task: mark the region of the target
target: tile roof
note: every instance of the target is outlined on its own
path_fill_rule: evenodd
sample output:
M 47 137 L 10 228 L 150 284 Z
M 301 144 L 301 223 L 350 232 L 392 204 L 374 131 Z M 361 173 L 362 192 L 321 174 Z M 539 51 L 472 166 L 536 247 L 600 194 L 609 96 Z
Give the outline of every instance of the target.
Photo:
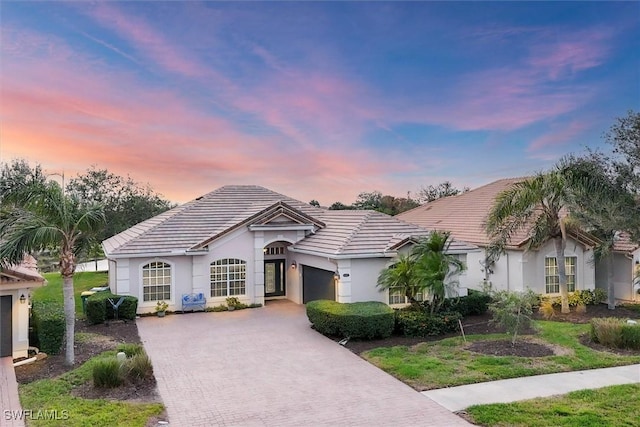
M 197 250 L 230 231 L 252 224 L 265 224 L 280 213 L 294 221 L 315 225 L 315 232 L 290 248 L 295 251 L 310 252 L 324 256 L 371 256 L 395 251 L 395 246 L 412 237 L 428 235 L 428 230 L 375 211 L 335 211 L 319 208 L 258 186 L 240 186 L 234 185 L 221 188 L 141 223 L 102 242 L 107 256 L 133 256 L 137 255 L 183 253 L 190 250 Z M 474 246 L 455 241 L 450 248 L 452 252 L 478 249 Z
M 481 246 L 486 246 L 491 242 L 484 229 L 484 223 L 497 195 L 518 182 L 522 181 L 527 178 L 511 178 L 499 180 L 458 195 L 438 199 L 397 215 L 399 219 L 425 228 L 450 231 L 453 238 Z M 522 230 L 512 236 L 511 241 L 519 243 L 527 239 L 526 230 Z
M 484 229 L 484 224 L 487 216 L 497 195 L 514 184 L 523 181 L 527 177 L 518 177 L 498 180 L 462 194 L 438 199 L 398 215 L 397 217 L 412 224 L 431 229 L 450 231 L 453 238 L 483 247 L 490 244 L 490 239 Z M 620 233 L 619 238 L 614 245 L 614 250 L 621 252 L 631 252 L 638 248 L 638 244 L 633 243 L 627 233 Z M 589 246 L 597 244 L 599 240 L 586 232 L 580 231 L 570 233 L 573 238 Z M 528 237 L 526 229 L 521 229 L 512 236 L 508 247 L 518 248 L 527 241 Z
M 24 259 L 20 264 L 9 265 L 2 269 L 3 279 L 0 280 L 4 282 L 10 278 L 14 280 L 39 282 L 43 283 L 45 279 L 37 272 L 37 261 L 32 255 L 25 255 Z

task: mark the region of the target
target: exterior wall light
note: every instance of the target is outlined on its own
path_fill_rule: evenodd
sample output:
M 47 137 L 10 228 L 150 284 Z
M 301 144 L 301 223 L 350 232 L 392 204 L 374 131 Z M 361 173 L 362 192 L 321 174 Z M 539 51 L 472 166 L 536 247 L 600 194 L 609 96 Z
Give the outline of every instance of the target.
M 291 268 L 296 269 L 297 267 L 297 263 L 294 259 L 291 264 Z
M 26 303 L 26 298 L 24 294 L 21 294 L 21 296 L 19 298 L 20 303 L 22 304 Z
M 334 278 L 335 280 L 339 280 L 340 279 L 340 275 L 338 270 L 336 270 L 336 272 L 334 274 Z

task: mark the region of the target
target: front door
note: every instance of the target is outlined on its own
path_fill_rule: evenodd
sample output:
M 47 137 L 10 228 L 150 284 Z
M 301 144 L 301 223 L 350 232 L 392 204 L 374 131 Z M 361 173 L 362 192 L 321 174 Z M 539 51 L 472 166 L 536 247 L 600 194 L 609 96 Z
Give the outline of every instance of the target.
M 285 296 L 286 289 L 285 260 L 268 260 L 264 262 L 265 280 L 265 297 Z
M 12 356 L 12 295 L 0 296 L 0 357 Z

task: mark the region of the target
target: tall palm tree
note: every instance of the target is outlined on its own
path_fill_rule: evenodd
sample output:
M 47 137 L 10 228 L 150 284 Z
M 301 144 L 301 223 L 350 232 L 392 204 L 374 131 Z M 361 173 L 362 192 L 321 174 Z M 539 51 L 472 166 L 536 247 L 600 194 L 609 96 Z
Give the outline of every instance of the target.
M 573 225 L 566 213 L 570 196 L 564 175 L 559 171 L 555 170 L 547 173 L 539 173 L 530 178 L 515 184 L 498 195 L 486 219 L 485 228 L 492 240 L 492 244 L 489 251 L 495 254 L 503 252 L 515 233 L 525 229 L 528 233 L 527 249 L 536 249 L 549 239 L 553 240 L 555 248 L 562 308 L 563 313 L 569 313 L 568 293 L 564 251 L 566 246 L 567 238 L 567 229 Z
M 62 188 L 55 181 L 44 184 L 35 185 L 5 194 L 0 212 L 0 234 L 2 238 L 0 245 L 0 260 L 6 264 L 20 263 L 25 253 L 56 247 L 60 252 L 59 264 L 60 272 L 63 278 L 63 294 L 66 334 L 65 364 L 72 366 L 74 362 L 74 342 L 75 310 L 73 280 L 76 264 L 76 256 L 90 244 L 93 235 L 104 223 L 104 215 L 102 206 L 94 204 L 89 205 L 81 203 L 77 198 L 65 194 Z
M 581 157 L 567 156 L 558 163 L 557 167 L 565 177 L 568 187 L 571 191 L 571 212 L 585 228 L 600 240 L 600 244 L 594 250 L 595 259 L 605 260 L 607 271 L 608 309 L 615 309 L 615 289 L 613 280 L 614 272 L 614 246 L 619 232 L 623 230 L 637 228 L 640 221 L 635 215 L 627 215 L 636 209 L 637 203 L 634 196 L 607 168 L 605 158 L 597 153 L 592 153 L 587 157 Z

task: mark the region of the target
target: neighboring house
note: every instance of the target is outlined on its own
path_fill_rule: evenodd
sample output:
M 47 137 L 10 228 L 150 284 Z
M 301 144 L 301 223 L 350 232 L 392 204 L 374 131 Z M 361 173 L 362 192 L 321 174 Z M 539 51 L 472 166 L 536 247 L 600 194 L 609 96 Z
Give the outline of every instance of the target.
M 10 357 L 14 358 L 27 357 L 29 344 L 29 319 L 30 293 L 32 289 L 43 285 L 45 280 L 37 271 L 35 258 L 27 255 L 21 265 L 13 265 L 0 269 L 0 357 Z
M 488 214 L 498 194 L 525 178 L 511 178 L 498 180 L 470 191 L 453 196 L 438 199 L 398 215 L 398 219 L 429 229 L 450 231 L 453 238 L 478 246 L 481 250 L 467 254 L 468 271 L 459 279 L 461 286 L 478 289 L 487 281 L 496 289 L 523 290 L 530 288 L 539 294 L 559 294 L 559 281 L 554 243 L 550 240 L 536 250 L 525 250 L 528 239 L 527 230 L 521 230 L 513 235 L 507 245 L 505 253 L 492 265 L 488 265 L 486 257 L 486 249 L 491 243 L 484 226 Z M 565 261 L 569 290 L 582 289 L 606 288 L 606 273 L 603 269 L 604 262 L 594 262 L 593 248 L 600 242 L 595 238 L 586 232 L 569 233 L 565 250 Z M 620 299 L 634 299 L 631 275 L 633 270 L 631 252 L 635 251 L 635 261 L 640 261 L 640 251 L 625 238 L 617 240 L 615 248 L 615 270 L 616 296 Z
M 169 303 L 169 310 L 181 310 L 181 296 L 192 293 L 204 293 L 208 306 L 224 304 L 227 296 L 237 296 L 242 302 L 263 304 L 268 299 L 285 298 L 299 304 L 318 299 L 328 299 L 343 302 L 369 301 L 373 300 L 403 304 L 404 297 L 379 291 L 376 285 L 379 272 L 390 264 L 398 253 L 407 250 L 418 237 L 428 235 L 427 230 L 375 211 L 334 211 L 312 206 L 258 186 L 225 186 L 137 225 L 103 242 L 104 251 L 109 261 L 109 284 L 114 293 L 139 297 L 139 313 L 153 311 L 157 301 L 163 300 Z M 464 255 L 477 247 L 453 241 L 449 252 Z

